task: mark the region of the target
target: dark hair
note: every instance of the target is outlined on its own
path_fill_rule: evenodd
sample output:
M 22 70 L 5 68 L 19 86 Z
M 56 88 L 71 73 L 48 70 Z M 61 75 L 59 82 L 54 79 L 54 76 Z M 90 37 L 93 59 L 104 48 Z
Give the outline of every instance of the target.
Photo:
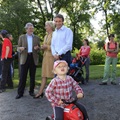
M 64 19 L 63 15 L 59 14 L 58 14 L 53 18 L 61 18 L 64 23 Z
M 108 38 L 112 37 L 116 37 L 115 36 L 114 34 L 110 34 L 108 37 Z
M 89 40 L 88 39 L 84 39 L 84 42 L 85 40 L 88 46 L 89 44 Z
M 6 30 L 2 30 L 0 33 L 1 34 L 3 38 L 9 38 L 7 37 L 8 33 Z

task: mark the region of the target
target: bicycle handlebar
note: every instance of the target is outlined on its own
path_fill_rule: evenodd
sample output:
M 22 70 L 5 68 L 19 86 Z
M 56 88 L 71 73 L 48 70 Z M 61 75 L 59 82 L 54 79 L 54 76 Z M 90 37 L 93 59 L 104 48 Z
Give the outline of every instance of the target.
M 67 104 L 71 104 L 76 102 L 78 100 L 77 96 L 71 101 L 67 101 L 63 99 L 62 98 L 63 103 Z

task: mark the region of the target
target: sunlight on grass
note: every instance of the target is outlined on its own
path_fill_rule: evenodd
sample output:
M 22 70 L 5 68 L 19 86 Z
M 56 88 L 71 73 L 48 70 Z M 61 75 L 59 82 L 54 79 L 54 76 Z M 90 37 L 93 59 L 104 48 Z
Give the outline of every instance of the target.
M 104 70 L 104 65 L 90 65 L 90 79 L 94 80 L 95 79 L 102 79 Z M 37 68 L 36 75 L 36 85 L 38 85 L 39 86 L 41 82 L 41 68 Z M 15 69 L 14 72 L 14 76 L 13 80 L 14 82 L 14 86 L 17 87 L 19 82 L 18 69 Z M 118 64 L 117 67 L 117 76 L 120 76 L 120 71 L 119 73 L 120 69 L 120 64 Z M 29 85 L 29 76 L 28 74 L 27 81 L 26 85 Z M 48 79 L 47 83 L 48 82 L 49 83 L 51 79 Z M 85 71 L 84 68 L 82 69 Z M 85 72 L 84 73 L 85 76 Z

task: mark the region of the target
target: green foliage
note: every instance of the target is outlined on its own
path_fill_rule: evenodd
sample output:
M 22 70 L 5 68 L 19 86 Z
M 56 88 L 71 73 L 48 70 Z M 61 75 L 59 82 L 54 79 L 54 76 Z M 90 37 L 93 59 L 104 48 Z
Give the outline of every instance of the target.
M 105 60 L 105 56 L 106 52 L 102 49 L 92 48 L 90 54 L 90 60 L 92 65 L 95 65 L 104 64 Z
M 4 29 L 8 30 L 11 34 L 13 34 L 14 39 L 13 43 L 16 44 L 18 39 L 18 36 L 24 32 L 24 27 L 27 22 L 31 22 L 33 17 L 32 14 L 32 9 L 30 4 L 28 0 L 3 0 L 2 2 L 1 0 L 0 7 L 0 29 Z

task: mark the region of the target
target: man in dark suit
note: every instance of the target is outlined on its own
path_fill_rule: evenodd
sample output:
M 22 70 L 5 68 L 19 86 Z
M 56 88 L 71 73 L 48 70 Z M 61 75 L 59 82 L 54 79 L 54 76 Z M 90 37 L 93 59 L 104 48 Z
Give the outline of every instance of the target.
M 33 34 L 34 30 L 34 27 L 32 23 L 27 23 L 25 27 L 26 31 L 26 34 L 22 35 L 19 37 L 18 46 L 18 50 L 20 53 L 20 79 L 18 87 L 18 96 L 17 94 L 16 99 L 18 99 L 22 97 L 23 97 L 24 91 L 26 84 L 28 70 L 29 70 L 30 80 L 30 86 L 29 93 L 31 96 L 35 96 L 34 95 L 35 79 L 36 67 L 38 63 L 39 56 L 40 44 L 40 40 L 37 36 Z

